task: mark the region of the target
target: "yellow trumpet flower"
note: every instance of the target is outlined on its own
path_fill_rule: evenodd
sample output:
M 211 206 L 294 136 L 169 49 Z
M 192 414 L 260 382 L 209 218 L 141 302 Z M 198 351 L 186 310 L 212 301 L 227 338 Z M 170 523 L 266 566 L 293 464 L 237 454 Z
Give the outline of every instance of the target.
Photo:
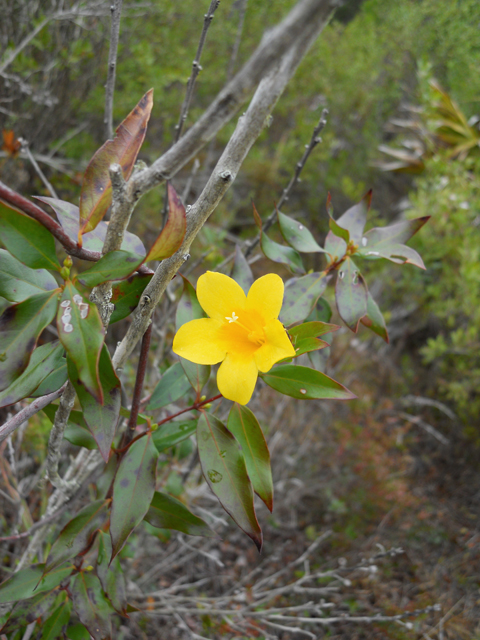
M 217 375 L 217 384 L 220 392 L 226 398 L 244 405 L 248 403 L 253 393 L 259 372 L 268 372 L 276 362 L 295 355 L 295 351 L 282 324 L 278 319 L 283 300 L 284 286 L 282 279 L 277 274 L 268 274 L 255 281 L 246 295 L 238 283 L 228 276 L 212 272 L 207 272 L 198 279 L 197 290 L 198 301 L 209 317 L 190 321 L 180 327 L 174 338 L 173 347 L 174 353 L 197 364 L 216 364 L 221 362 Z

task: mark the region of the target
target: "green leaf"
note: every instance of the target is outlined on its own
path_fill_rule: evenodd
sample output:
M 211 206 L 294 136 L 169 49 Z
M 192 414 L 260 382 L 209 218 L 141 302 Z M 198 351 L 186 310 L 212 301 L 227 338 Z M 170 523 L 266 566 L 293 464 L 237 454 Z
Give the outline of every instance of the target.
M 287 326 L 297 322 L 303 321 L 310 313 L 315 305 L 317 300 L 326 288 L 327 284 L 326 274 L 322 272 L 308 274 L 299 278 L 293 278 L 288 281 L 285 286 L 285 292 L 283 305 L 280 314 L 280 320 Z
M 252 485 L 248 476 L 244 458 L 235 439 L 219 419 L 211 414 L 202 412 L 198 423 L 197 434 L 198 450 L 203 474 L 211 490 L 216 496 L 225 510 L 234 520 L 237 524 L 254 542 L 260 552 L 262 545 L 262 533 L 255 514 Z
M 44 293 L 33 296 L 22 302 L 13 305 L 7 308 L 0 317 L 0 390 L 6 389 L 24 371 L 28 364 L 40 333 L 48 326 L 55 316 L 58 302 L 58 290 L 51 293 Z
M 347 248 L 347 243 L 341 238 L 333 234 L 330 230 L 326 237 L 325 244 L 325 252 L 331 256 L 331 261 L 333 262 L 341 258 L 345 255 Z
M 110 324 L 121 320 L 129 315 L 135 310 L 138 305 L 142 294 L 152 277 L 150 274 L 137 274 L 125 280 L 113 284 L 112 289 L 112 295 L 111 302 L 116 306 L 110 320 Z
M 106 517 L 108 501 L 102 500 L 97 500 L 80 510 L 78 514 L 71 520 L 67 524 L 62 530 L 56 539 L 47 558 L 44 570 L 45 575 L 69 559 L 73 558 L 85 549 L 90 544 L 95 533 L 102 525 Z
M 127 605 L 126 587 L 125 578 L 118 557 L 115 558 L 111 564 L 109 564 L 112 553 L 112 546 L 110 536 L 106 533 L 100 530 L 99 535 L 99 548 L 97 562 L 97 574 L 103 588 L 110 602 L 116 611 L 122 615 L 126 615 Z
M 56 608 L 52 614 L 42 625 L 42 634 L 39 640 L 56 640 L 63 637 L 63 633 L 70 619 L 71 613 L 71 603 L 69 600 L 65 600 L 60 606 Z
M 366 232 L 364 237 L 366 241 L 362 241 L 362 252 L 367 252 L 373 247 L 383 244 L 404 244 L 424 226 L 431 216 L 425 216 L 417 219 L 403 221 L 399 223 L 385 227 L 377 228 L 373 228 Z
M 348 246 L 350 239 L 350 235 L 348 230 L 341 227 L 330 215 L 329 220 L 330 233 L 331 232 L 337 237 L 345 241 Z
M 385 340 L 385 342 L 389 343 L 389 339 L 385 321 L 381 312 L 377 304 L 373 298 L 370 292 L 368 292 L 367 308 L 367 312 L 365 316 L 361 318 L 361 323 Z
M 363 277 L 351 258 L 347 258 L 340 267 L 337 278 L 335 295 L 337 308 L 340 315 L 349 328 L 356 333 L 358 329 L 358 324 L 360 320 L 367 312 L 367 288 Z
M 215 533 L 210 528 L 204 520 L 192 514 L 186 506 L 180 501 L 164 492 L 155 492 L 149 509 L 145 517 L 146 521 L 156 528 L 177 530 L 189 535 L 197 536 L 214 537 Z
M 79 228 L 79 207 L 68 202 L 52 198 L 36 196 L 36 199 L 40 200 L 53 208 L 63 229 L 72 240 L 77 243 Z M 83 244 L 83 248 L 93 251 L 101 252 L 103 248 L 108 227 L 108 223 L 101 220 L 93 231 L 83 234 L 82 238 Z M 140 238 L 132 233 L 125 231 L 123 240 L 120 249 L 134 253 L 140 256 L 146 256 L 146 250 Z
M 37 348 L 33 352 L 27 367 L 19 377 L 15 379 L 9 387 L 0 393 L 0 407 L 4 407 L 15 403 L 22 399 L 30 396 L 56 367 L 60 364 L 63 354 L 63 346 L 56 342 L 48 343 Z
M 111 448 L 116 432 L 121 406 L 121 384 L 113 368 L 107 346 L 103 345 L 99 362 L 99 378 L 104 400 L 103 405 L 99 404 L 85 389 L 79 380 L 78 371 L 71 359 L 68 359 L 69 378 L 76 390 L 82 408 L 85 421 L 92 435 L 105 462 L 109 459 Z
M 359 247 L 361 244 L 363 232 L 366 222 L 367 214 L 371 204 L 372 191 L 370 190 L 359 203 L 348 209 L 337 221 L 337 225 L 349 231 L 349 239 L 353 241 Z
M 317 338 L 311 337 L 300 339 L 295 342 L 295 357 L 298 357 L 306 353 L 329 347 L 329 344 L 323 340 Z
M 290 328 L 288 332 L 294 338 L 294 342 L 307 338 L 318 337 L 336 331 L 340 328 L 338 325 L 330 324 L 320 321 L 310 321 L 303 324 Z
M 176 318 L 176 331 L 184 324 L 192 320 L 205 317 L 205 314 L 197 299 L 196 292 L 194 288 L 186 278 L 183 279 L 184 287 L 183 292 L 177 307 Z M 191 384 L 199 397 L 202 390 L 209 378 L 211 370 L 210 365 L 200 365 L 181 358 L 180 363 Z
M 135 254 L 120 250 L 108 253 L 95 263 L 94 266 L 78 275 L 79 280 L 88 287 L 96 286 L 104 282 L 114 280 L 120 280 L 128 278 L 142 263 L 145 259 Z
M 81 572 L 75 576 L 70 585 L 69 591 L 71 596 L 74 609 L 80 620 L 90 633 L 94 640 L 110 640 L 112 637 L 111 622 L 110 620 L 113 610 L 106 599 L 103 593 L 101 584 L 97 576 L 90 572 Z
M 67 352 L 77 369 L 80 382 L 84 385 L 87 390 L 98 402 L 103 403 L 103 394 L 100 382 L 98 368 L 100 356 L 103 345 L 105 331 L 97 307 L 86 300 L 74 286 L 71 282 L 66 282 L 57 315 L 57 326 L 59 337 Z
M 231 277 L 241 286 L 245 293 L 247 295 L 250 288 L 254 281 L 254 277 L 247 260 L 237 244 L 235 247 L 235 257 Z
M 268 372 L 259 374 L 269 386 L 283 394 L 300 399 L 331 399 L 346 400 L 356 398 L 356 396 L 342 385 L 320 372 L 306 367 L 295 365 L 281 365 L 275 367 Z
M 146 411 L 152 411 L 163 407 L 174 402 L 183 396 L 190 388 L 190 383 L 185 374 L 180 362 L 177 362 L 168 369 L 162 376 L 159 382 L 156 386 L 153 392 L 149 402 L 146 407 Z
M 0 630 L 0 632 L 6 634 L 18 628 L 29 624 L 45 614 L 52 606 L 58 595 L 58 591 L 49 591 L 51 592 L 41 593 L 34 597 L 27 600 L 22 600 L 15 605 L 6 624 Z
M 152 441 L 151 433 L 149 433 L 132 444 L 121 461 L 114 481 L 110 531 L 112 542 L 112 559 L 120 552 L 133 530 L 142 520 L 147 512 L 155 490 L 156 474 L 156 465 L 158 453 Z
M 397 264 L 403 264 L 408 263 L 425 270 L 425 266 L 421 257 L 413 248 L 400 244 L 393 244 L 381 243 L 359 254 L 368 259 L 375 260 L 383 257 Z
M 197 426 L 197 420 L 179 420 L 166 423 L 153 432 L 152 440 L 159 453 L 189 438 L 196 430 Z
M 50 591 L 56 587 L 66 578 L 72 573 L 73 566 L 59 568 L 51 572 L 43 578 L 45 566 L 44 564 L 37 564 L 21 570 L 14 574 L 0 585 L 0 604 L 27 599 L 46 591 Z
M 245 459 L 247 472 L 255 492 L 263 501 L 272 513 L 273 507 L 273 484 L 269 452 L 265 438 L 259 423 L 252 411 L 245 406 L 233 403 L 228 420 L 227 427 L 240 445 Z
M 67 372 L 67 366 L 66 359 L 62 357 L 59 366 L 49 374 L 39 386 L 31 395 L 31 397 L 40 397 L 47 395 L 56 391 L 66 382 L 68 377 Z
M 109 173 L 109 169 L 112 163 L 117 163 L 121 165 L 125 180 L 129 179 L 139 151 L 144 139 L 148 122 L 153 104 L 153 90 L 149 90 L 143 97 L 134 109 L 117 128 L 115 140 L 108 140 L 95 154 L 86 169 L 83 181 L 80 199 L 80 234 L 88 232 L 95 228 L 106 212 L 111 203 L 112 197 L 112 188 Z
M 97 445 L 86 424 L 82 412 L 73 410 L 70 413 L 64 434 L 64 438 L 72 444 L 92 450 L 97 448 Z M 58 405 L 50 404 L 43 408 L 43 411 L 52 423 L 53 424 Z
M 73 625 L 68 627 L 66 637 L 71 640 L 91 640 L 91 636 L 85 626 L 79 623 L 80 624 Z
M 329 322 L 332 316 L 332 311 L 330 306 L 328 302 L 324 298 L 320 298 L 317 302 L 316 306 L 306 320 L 311 321 Z M 331 326 L 336 326 L 335 324 Z
M 166 223 L 147 255 L 144 261 L 157 260 L 162 260 L 171 256 L 179 249 L 182 244 L 186 229 L 186 210 L 172 185 L 168 183 L 168 194 L 169 210 Z
M 44 269 L 31 269 L 20 262 L 7 251 L 0 249 L 0 296 L 12 302 L 20 302 L 36 294 L 57 289 L 58 285 L 55 279 L 49 272 Z
M 301 223 L 277 210 L 278 220 L 282 234 L 286 241 L 295 249 L 300 252 L 306 253 L 319 252 L 325 252 L 316 242 L 311 232 Z
M 24 214 L 10 208 L 0 202 L 0 234 L 3 245 L 20 262 L 33 269 L 54 269 L 60 271 L 60 266 L 55 251 L 55 242 L 53 236 L 45 227 L 35 220 Z
M 273 241 L 264 233 L 262 233 L 261 242 L 261 247 L 263 252 L 266 257 L 275 262 L 285 264 L 295 273 L 306 273 L 299 253 L 295 249 L 280 244 Z

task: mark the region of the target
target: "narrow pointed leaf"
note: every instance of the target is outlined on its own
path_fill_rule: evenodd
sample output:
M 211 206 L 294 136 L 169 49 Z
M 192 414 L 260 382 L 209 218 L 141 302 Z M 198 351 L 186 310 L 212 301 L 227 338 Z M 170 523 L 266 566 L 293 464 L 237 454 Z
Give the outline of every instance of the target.
M 273 484 L 269 452 L 265 438 L 259 423 L 252 411 L 245 406 L 234 403 L 230 412 L 227 425 L 228 429 L 240 445 L 245 459 L 247 472 L 255 492 L 263 501 L 272 513 L 273 507 Z
M 214 537 L 215 533 L 210 528 L 204 520 L 192 514 L 184 504 L 175 498 L 164 492 L 155 492 L 149 509 L 144 519 L 155 527 L 163 529 L 171 529 L 179 531 L 189 535 L 209 537 Z
M 0 234 L 4 247 L 20 262 L 33 269 L 54 269 L 59 271 L 61 267 L 56 256 L 54 236 L 40 223 L 26 215 L 10 208 L 0 202 Z
M 373 247 L 383 244 L 404 244 L 426 224 L 431 216 L 425 216 L 417 219 L 403 221 L 399 223 L 390 226 L 370 229 L 365 235 L 366 243 L 362 243 L 363 247 L 362 252 L 367 252 Z
M 62 357 L 57 367 L 48 375 L 31 395 L 31 397 L 41 397 L 57 391 L 66 382 L 68 377 L 66 359 Z
M 20 376 L 13 381 L 9 387 L 0 393 L 0 407 L 4 407 L 15 403 L 22 399 L 30 396 L 56 367 L 61 363 L 63 352 L 63 346 L 56 342 L 46 344 L 39 347 L 34 350 L 27 367 Z
M 91 434 L 95 440 L 103 459 L 107 462 L 110 456 L 111 448 L 116 432 L 121 406 L 121 384 L 113 368 L 107 347 L 104 344 L 99 361 L 99 377 L 104 401 L 102 406 L 86 390 L 80 381 L 78 375 L 78 371 L 71 359 L 68 359 L 69 378 L 76 390 L 83 412 L 83 416 Z
M 20 302 L 36 294 L 43 293 L 57 289 L 58 285 L 54 277 L 46 269 L 31 269 L 20 262 L 7 251 L 0 249 L 0 296 L 12 302 Z
M 349 231 L 349 239 L 353 241 L 357 246 L 361 246 L 363 232 L 366 222 L 367 215 L 370 205 L 372 193 L 370 190 L 359 203 L 347 210 L 337 221 L 337 225 Z
M 47 558 L 45 566 L 44 573 L 47 574 L 66 561 L 73 558 L 87 548 L 91 541 L 94 534 L 102 525 L 106 518 L 108 501 L 102 500 L 97 500 L 83 508 L 61 531 L 54 543 Z
M 98 402 L 103 403 L 103 394 L 98 371 L 99 358 L 103 345 L 105 331 L 96 306 L 85 299 L 71 282 L 67 282 L 60 303 L 57 316 L 57 326 L 59 337 L 69 356 L 77 368 L 79 381 L 84 385 L 86 389 Z
M 181 364 L 177 362 L 168 369 L 162 376 L 159 382 L 155 388 L 146 409 L 148 411 L 152 411 L 163 407 L 174 402 L 183 396 L 190 388 L 190 383 L 184 372 Z
M 309 337 L 297 340 L 295 344 L 295 358 L 307 353 L 329 347 L 330 345 L 326 342 L 317 338 Z
M 189 438 L 197 430 L 197 420 L 179 420 L 166 423 L 158 428 L 158 430 L 154 431 L 152 436 L 153 442 L 158 451 L 161 452 Z
M 137 269 L 145 259 L 129 252 L 120 250 L 108 253 L 95 263 L 94 266 L 83 272 L 78 277 L 82 283 L 89 287 L 96 286 L 107 281 L 127 279 Z
M 360 320 L 367 312 L 367 288 L 363 277 L 353 261 L 348 257 L 340 267 L 337 278 L 335 295 L 337 308 L 340 315 L 349 328 L 356 333 L 358 329 L 358 324 Z
M 126 453 L 119 466 L 114 483 L 110 530 L 112 542 L 112 559 L 120 552 L 129 536 L 135 528 L 142 520 L 147 512 L 155 490 L 156 472 L 156 465 L 158 453 L 152 441 L 151 433 L 149 433 L 132 444 Z
M 129 315 L 135 310 L 140 301 L 141 295 L 153 276 L 149 274 L 137 274 L 122 281 L 113 283 L 112 290 L 112 296 L 111 301 L 115 307 L 114 311 L 110 319 L 110 324 L 121 320 Z
M 399 244 L 380 243 L 365 251 L 361 255 L 368 259 L 378 259 L 383 257 L 395 263 L 400 264 L 408 263 L 425 270 L 425 266 L 421 257 L 414 249 L 405 245 Z
M 255 220 L 260 232 L 260 246 L 265 256 L 275 262 L 285 264 L 295 273 L 306 273 L 299 253 L 295 249 L 277 243 L 269 238 L 263 231 L 263 227 L 261 218 L 254 204 L 253 207 L 253 212 Z
M 324 249 L 321 248 L 315 240 L 311 232 L 300 222 L 278 211 L 277 210 L 278 219 L 281 231 L 284 238 L 293 248 L 299 252 L 304 253 L 320 252 L 324 253 Z
M 244 458 L 235 439 L 219 419 L 209 413 L 202 413 L 198 423 L 197 435 L 198 449 L 203 474 L 211 490 L 216 496 L 225 510 L 234 520 L 237 524 L 254 542 L 260 551 L 262 546 L 262 533 L 255 514 L 252 485 L 248 476 Z
M 63 229 L 72 240 L 77 243 L 79 228 L 79 207 L 68 202 L 52 198 L 36 196 L 37 199 L 51 206 L 55 212 L 60 223 Z M 108 227 L 108 223 L 101 220 L 93 231 L 83 234 L 82 239 L 82 244 L 83 248 L 93 251 L 101 252 L 102 251 Z M 125 230 L 125 232 L 120 249 L 134 253 L 141 257 L 146 255 L 146 249 L 139 237 Z
M 177 307 L 176 318 L 176 329 L 178 330 L 182 325 L 191 320 L 205 317 L 205 314 L 197 299 L 196 292 L 194 288 L 186 278 L 183 279 L 184 287 L 183 292 Z M 202 365 L 191 362 L 180 357 L 180 362 L 190 383 L 195 390 L 198 397 L 209 378 L 211 370 L 210 365 Z
M 110 640 L 112 637 L 111 622 L 110 620 L 113 610 L 106 599 L 103 593 L 101 584 L 97 576 L 90 572 L 81 572 L 75 576 L 70 585 L 69 591 L 71 596 L 74 609 L 83 625 L 87 628 L 91 636 L 96 640 Z
M 165 225 L 146 257 L 145 261 L 154 260 L 162 260 L 171 256 L 181 247 L 186 230 L 186 212 L 184 206 L 172 185 L 168 183 L 168 194 L 169 210 L 167 220 Z
M 329 224 L 330 232 L 337 237 L 343 240 L 347 245 L 350 240 L 350 234 L 348 230 L 342 227 L 331 217 L 329 219 Z
M 310 321 L 303 324 L 293 327 L 288 331 L 294 340 L 294 344 L 298 340 L 313 337 L 318 337 L 336 331 L 340 328 L 338 325 L 330 324 L 326 322 L 318 321 Z
M 389 339 L 385 321 L 383 316 L 376 302 L 373 298 L 370 292 L 368 292 L 367 309 L 367 313 L 361 320 L 362 324 L 370 329 L 382 338 L 388 343 Z
M 0 390 L 6 389 L 26 369 L 38 338 L 41 333 L 51 322 L 55 316 L 58 302 L 58 290 L 51 293 L 44 293 L 33 296 L 22 302 L 13 305 L 7 308 L 0 317 Z
M 331 256 L 332 260 L 339 259 L 345 255 L 347 247 L 347 243 L 341 238 L 335 235 L 330 231 L 329 232 L 326 237 L 325 244 L 325 251 Z
M 55 569 L 43 578 L 45 565 L 43 564 L 37 564 L 21 570 L 14 574 L 0 585 L 0 604 L 27 599 L 46 591 L 50 591 L 59 585 L 63 580 L 69 576 L 73 569 L 73 566 L 59 568 Z
M 112 195 L 112 188 L 109 173 L 109 169 L 112 163 L 117 163 L 121 165 L 125 180 L 129 179 L 139 151 L 144 139 L 153 103 L 153 90 L 149 90 L 143 97 L 134 109 L 117 128 L 114 140 L 108 140 L 95 154 L 86 169 L 82 186 L 80 201 L 80 235 L 94 229 L 105 214 L 111 203 Z
M 254 277 L 247 260 L 238 245 L 235 246 L 235 256 L 233 268 L 231 276 L 242 288 L 246 295 L 254 281 Z
M 57 640 L 63 637 L 63 634 L 70 619 L 72 606 L 70 600 L 65 600 L 60 606 L 56 608 L 49 618 L 42 624 L 42 634 L 39 640 Z
M 320 296 L 326 288 L 327 284 L 327 279 L 324 272 L 310 273 L 300 278 L 293 278 L 286 282 L 284 300 L 280 316 L 281 322 L 287 326 L 306 319 L 312 310 Z
M 30 624 L 50 610 L 50 609 L 58 595 L 58 591 L 52 591 L 39 594 L 29 599 L 18 602 L 13 609 L 7 622 L 0 630 L 0 632 L 6 634 L 20 627 Z
M 271 387 L 283 394 L 300 399 L 330 399 L 347 400 L 357 397 L 345 387 L 324 374 L 318 371 L 306 367 L 295 365 L 281 365 L 273 368 L 270 372 L 260 374 L 264 381 Z
M 116 611 L 122 615 L 126 615 L 127 605 L 126 587 L 125 578 L 118 557 L 110 564 L 110 560 L 112 553 L 112 546 L 110 536 L 106 533 L 100 530 L 99 535 L 99 548 L 97 562 L 97 574 L 103 588 L 110 602 Z

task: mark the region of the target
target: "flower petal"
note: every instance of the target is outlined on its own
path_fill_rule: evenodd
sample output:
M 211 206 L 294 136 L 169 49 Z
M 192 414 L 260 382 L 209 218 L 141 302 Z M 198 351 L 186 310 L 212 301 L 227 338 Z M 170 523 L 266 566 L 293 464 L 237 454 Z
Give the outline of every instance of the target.
M 190 321 L 181 326 L 175 335 L 172 348 L 173 352 L 186 359 L 198 364 L 215 364 L 223 360 L 226 355 L 226 350 L 224 347 L 224 341 L 219 334 L 222 323 L 217 320 L 209 318 L 203 318 Z
M 260 313 L 266 321 L 278 318 L 283 303 L 284 289 L 283 280 L 277 274 L 267 274 L 254 282 L 249 290 L 247 298 L 247 309 L 254 309 Z
M 266 343 L 257 350 L 254 356 L 257 367 L 262 372 L 268 372 L 276 362 L 285 358 L 295 356 L 295 350 L 281 322 L 277 320 L 272 320 L 265 327 L 265 331 Z
M 212 318 L 223 321 L 228 317 L 232 317 L 234 311 L 237 315 L 240 310 L 245 309 L 246 299 L 245 294 L 240 286 L 231 278 L 223 274 L 208 271 L 198 279 L 197 288 L 197 297 L 201 306 L 208 315 Z
M 219 390 L 225 398 L 243 405 L 248 403 L 253 393 L 257 379 L 258 373 L 257 367 L 253 358 L 243 358 L 232 354 L 228 354 L 217 372 L 217 383 Z

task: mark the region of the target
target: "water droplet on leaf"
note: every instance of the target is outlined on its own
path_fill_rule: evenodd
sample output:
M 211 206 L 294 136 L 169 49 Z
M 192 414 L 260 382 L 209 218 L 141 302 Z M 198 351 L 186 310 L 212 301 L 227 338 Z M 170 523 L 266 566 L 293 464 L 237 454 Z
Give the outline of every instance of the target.
M 354 285 L 358 284 L 358 277 L 359 273 L 358 271 L 354 271 L 353 276 L 353 283 Z
M 303 230 L 303 228 L 304 228 L 302 224 L 299 224 L 298 227 L 299 230 Z
M 362 246 L 367 246 L 368 240 L 366 237 L 363 237 L 361 243 L 362 241 Z
M 374 251 L 370 251 L 365 254 L 368 255 L 378 256 L 380 255 L 379 252 Z
M 345 272 L 343 271 L 339 271 L 338 276 L 341 279 L 343 279 L 345 275 Z
M 307 392 L 307 390 L 303 388 L 299 390 L 301 392 L 299 393 L 306 394 Z
M 207 472 L 207 474 L 209 478 L 212 483 L 218 483 L 223 479 L 223 475 L 217 471 L 213 469 L 212 469 Z
M 220 457 L 224 458 L 226 454 L 226 450 L 220 450 L 219 453 Z

